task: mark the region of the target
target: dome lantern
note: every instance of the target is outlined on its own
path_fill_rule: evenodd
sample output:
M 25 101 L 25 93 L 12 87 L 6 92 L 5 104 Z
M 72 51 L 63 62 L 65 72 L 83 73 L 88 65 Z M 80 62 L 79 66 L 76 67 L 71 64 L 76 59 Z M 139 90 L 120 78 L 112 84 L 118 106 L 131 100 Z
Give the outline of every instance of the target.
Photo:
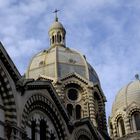
M 57 12 L 60 10 L 56 10 L 52 13 L 55 13 L 55 20 L 51 26 L 49 30 L 50 45 L 51 47 L 60 46 L 66 47 L 65 46 L 65 37 L 66 33 L 65 29 L 61 23 L 59 21 L 57 16 Z

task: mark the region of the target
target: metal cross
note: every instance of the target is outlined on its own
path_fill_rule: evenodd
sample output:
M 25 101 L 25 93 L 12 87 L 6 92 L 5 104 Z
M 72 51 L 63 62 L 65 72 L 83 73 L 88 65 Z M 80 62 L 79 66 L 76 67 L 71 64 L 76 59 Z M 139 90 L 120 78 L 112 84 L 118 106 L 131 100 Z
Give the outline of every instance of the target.
M 61 10 L 55 9 L 56 10 L 52 13 L 55 13 L 55 20 L 58 21 L 57 13 Z

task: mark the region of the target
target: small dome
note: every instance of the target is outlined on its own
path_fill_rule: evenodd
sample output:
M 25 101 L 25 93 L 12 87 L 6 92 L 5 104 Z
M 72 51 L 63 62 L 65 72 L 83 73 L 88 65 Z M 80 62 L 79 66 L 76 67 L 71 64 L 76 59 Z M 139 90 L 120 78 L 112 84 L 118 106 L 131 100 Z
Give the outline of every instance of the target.
M 58 21 L 54 21 L 54 23 L 50 26 L 49 31 L 50 31 L 54 29 L 64 29 L 63 25 Z
M 138 79 L 134 80 L 136 81 L 131 82 L 127 85 L 125 86 L 121 89 L 120 90 L 116 96 L 115 100 L 113 104 L 112 111 L 112 117 L 118 109 L 119 110 L 123 110 L 129 106 L 133 103 L 135 103 L 140 104 L 140 80 Z
M 61 23 L 59 22 L 57 16 L 56 18 L 52 25 L 50 26 L 49 30 L 48 34 L 49 33 L 50 42 L 50 46 L 53 47 L 55 47 L 55 45 L 60 45 L 58 46 L 62 45 L 64 48 L 65 46 L 66 41 L 65 43 L 65 37 L 66 33 L 65 29 Z

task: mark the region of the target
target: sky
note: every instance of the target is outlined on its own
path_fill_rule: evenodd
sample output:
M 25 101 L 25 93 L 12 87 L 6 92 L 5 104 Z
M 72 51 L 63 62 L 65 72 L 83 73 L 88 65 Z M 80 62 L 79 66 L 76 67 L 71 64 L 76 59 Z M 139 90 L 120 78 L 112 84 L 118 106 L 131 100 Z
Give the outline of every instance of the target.
M 54 20 L 54 16 L 53 12 L 56 8 L 60 10 L 58 14 L 59 20 L 64 26 L 67 33 L 66 37 L 66 41 L 67 47 L 77 50 L 86 56 L 87 61 L 91 64 L 96 71 L 99 77 L 101 84 L 102 88 L 107 99 L 106 108 L 107 118 L 111 113 L 112 104 L 115 98 L 115 96 L 120 89 L 131 81 L 135 80 L 135 74 L 140 74 L 140 4 L 140 0 L 71 0 L 4 0 L 0 0 L 0 40 L 4 46 L 11 58 L 22 75 L 26 72 L 28 66 L 31 59 L 34 55 L 40 51 L 48 48 L 49 46 L 48 30 L 50 26 Z

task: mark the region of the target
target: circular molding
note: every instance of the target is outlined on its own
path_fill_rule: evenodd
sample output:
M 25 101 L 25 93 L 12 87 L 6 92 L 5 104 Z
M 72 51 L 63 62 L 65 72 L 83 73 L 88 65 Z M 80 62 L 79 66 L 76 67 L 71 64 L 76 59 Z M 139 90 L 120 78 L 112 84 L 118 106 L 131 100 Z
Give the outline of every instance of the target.
M 67 99 L 71 102 L 79 102 L 81 99 L 80 91 L 78 89 L 71 87 L 73 88 L 70 88 L 66 89 L 66 95 Z M 73 90 L 73 91 L 72 92 L 72 90 Z

